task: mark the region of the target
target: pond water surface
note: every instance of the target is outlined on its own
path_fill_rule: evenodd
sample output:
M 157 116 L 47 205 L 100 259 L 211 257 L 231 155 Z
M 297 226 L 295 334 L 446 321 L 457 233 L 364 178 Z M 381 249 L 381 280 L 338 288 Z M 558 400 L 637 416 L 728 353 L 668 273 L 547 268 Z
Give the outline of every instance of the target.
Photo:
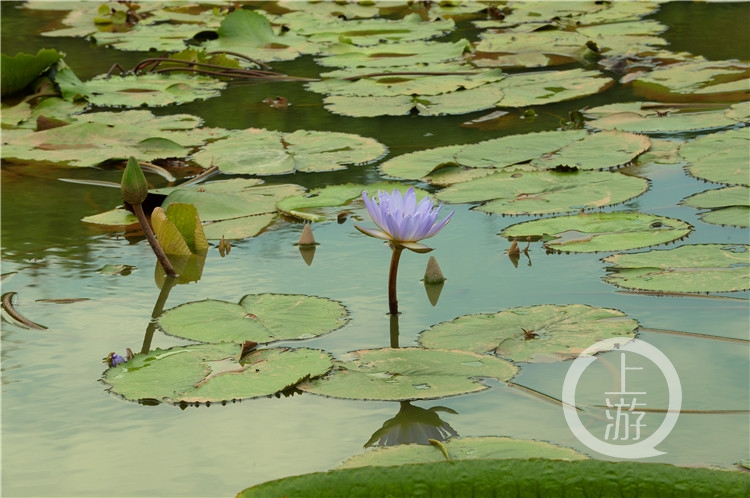
M 110 351 L 139 350 L 159 291 L 154 281 L 155 260 L 145 240 L 129 240 L 82 223 L 80 219 L 121 204 L 120 191 L 58 181 L 65 176 L 119 182 L 121 172 L 95 169 L 75 170 L 33 164 L 20 166 L 2 164 L 2 260 L 2 292 L 17 291 L 16 308 L 48 330 L 30 330 L 2 323 L 2 496 L 232 496 L 247 486 L 277 478 L 328 469 L 359 453 L 372 434 L 399 411 L 399 403 L 332 399 L 308 394 L 265 398 L 207 407 L 143 406 L 110 394 L 99 380 L 105 367 L 100 360 Z M 623 292 L 604 282 L 603 254 L 549 254 L 537 243 L 515 268 L 505 253 L 509 242 L 497 235 L 506 226 L 532 218 L 489 216 L 457 204 L 452 222 L 430 244 L 447 280 L 436 306 L 431 305 L 421 282 L 428 256 L 404 253 L 399 272 L 400 346 L 414 345 L 419 332 L 432 325 L 464 315 L 546 303 L 579 303 L 618 309 L 641 322 L 641 338 L 662 350 L 681 377 L 684 410 L 670 436 L 658 448 L 666 454 L 648 460 L 684 465 L 729 467 L 750 456 L 748 336 L 748 292 L 692 297 L 658 297 Z M 346 327 L 316 339 L 295 343 L 340 355 L 348 351 L 389 346 L 389 324 L 386 282 L 390 250 L 356 231 L 351 218 L 344 223 L 326 222 L 313 226 L 318 245 L 312 265 L 305 264 L 296 245 L 303 225 L 280 220 L 259 237 L 237 242 L 227 258 L 210 249 L 201 281 L 173 288 L 165 307 L 208 298 L 236 302 L 246 294 L 271 292 L 318 295 L 343 302 L 352 315 Z M 344 131 L 375 138 L 390 148 L 389 157 L 422 148 L 477 142 L 505 134 L 554 129 L 562 116 L 587 106 L 636 100 L 629 88 L 617 86 L 601 95 L 537 108 L 539 116 L 533 124 L 516 118 L 507 129 L 483 131 L 458 125 L 484 113 L 440 118 L 407 117 L 355 119 L 332 115 L 322 108 L 320 96 L 306 91 L 301 83 L 234 83 L 217 99 L 154 111 L 202 116 L 207 125 L 233 129 L 256 127 L 285 131 L 300 129 Z M 559 405 L 498 382 L 484 381 L 490 388 L 478 393 L 413 404 L 421 407 L 444 406 L 457 412 L 440 414 L 460 436 L 498 435 L 547 441 L 591 453 L 570 431 Z M 750 4 L 690 4 L 665 4 L 654 17 L 671 28 L 663 35 L 674 47 L 713 59 L 748 59 L 747 22 Z M 145 55 L 100 48 L 78 39 L 44 38 L 37 33 L 60 17 L 60 13 L 20 9 L 16 3 L 2 2 L 2 52 L 8 54 L 51 46 L 67 53 L 66 61 L 82 79 L 105 72 L 115 61 L 129 67 Z M 633 168 L 632 174 L 650 179 L 650 191 L 616 209 L 630 209 L 682 219 L 695 226 L 686 243 L 748 243 L 748 230 L 705 224 L 694 209 L 677 203 L 708 186 L 686 175 L 681 165 L 648 165 Z M 284 175 L 267 181 L 312 187 L 349 182 L 372 183 L 381 179 L 375 163 L 334 173 Z M 515 382 L 559 399 L 569 363 L 523 364 Z M 273 66 L 278 71 L 313 77 L 320 71 L 310 57 Z M 590 392 L 604 392 L 615 380 L 604 365 L 583 380 Z M 258 101 L 281 93 L 294 103 L 285 113 L 264 108 Z M 103 275 L 97 271 L 107 264 L 125 264 L 137 267 L 129 276 Z M 164 348 L 186 343 L 157 331 L 151 346 Z M 666 398 L 665 386 L 655 380 L 647 387 L 654 400 Z M 67 305 L 41 299 L 86 298 Z M 659 414 L 650 414 L 653 427 L 659 426 Z

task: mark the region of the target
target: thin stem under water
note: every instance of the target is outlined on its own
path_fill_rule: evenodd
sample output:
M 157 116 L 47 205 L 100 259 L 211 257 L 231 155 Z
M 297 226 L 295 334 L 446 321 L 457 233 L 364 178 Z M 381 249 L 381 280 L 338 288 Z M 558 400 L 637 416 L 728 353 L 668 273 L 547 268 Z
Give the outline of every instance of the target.
M 397 285 L 397 276 L 398 268 L 401 252 L 403 251 L 403 247 L 396 244 L 392 244 L 392 256 L 390 265 L 388 290 L 389 302 L 389 311 L 391 315 L 398 315 Z

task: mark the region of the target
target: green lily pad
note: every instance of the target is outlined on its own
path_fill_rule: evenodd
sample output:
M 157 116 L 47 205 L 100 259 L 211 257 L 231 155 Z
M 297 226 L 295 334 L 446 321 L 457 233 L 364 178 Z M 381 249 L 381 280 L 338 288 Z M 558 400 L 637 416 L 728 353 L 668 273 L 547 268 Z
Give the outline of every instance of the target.
M 511 74 L 497 84 L 505 96 L 495 104 L 499 107 L 523 107 L 536 106 L 575 99 L 602 92 L 614 85 L 614 81 L 597 71 L 580 69 L 569 69 L 571 70 Z
M 574 358 L 589 346 L 604 339 L 629 337 L 634 339 L 639 323 L 618 310 L 594 307 L 582 304 L 562 305 L 546 304 L 508 309 L 497 313 L 467 315 L 435 325 L 420 333 L 420 344 L 429 348 L 457 349 L 477 353 L 491 353 L 518 362 L 544 362 L 568 360 Z
M 123 208 L 116 208 L 116 209 L 93 215 L 82 218 L 82 222 L 110 227 L 120 228 L 139 223 L 138 218 L 131 212 Z
M 329 376 L 302 384 L 298 387 L 305 391 L 326 396 L 349 399 L 386 400 L 397 401 L 424 399 L 433 399 L 483 390 L 488 387 L 478 382 L 477 378 L 493 378 L 505 382 L 516 374 L 517 368 L 508 362 L 492 356 L 456 351 L 430 350 L 418 348 L 360 350 L 349 354 L 353 359 L 337 361 L 334 372 Z
M 516 439 L 505 437 L 463 437 L 452 438 L 442 443 L 449 456 L 451 461 L 486 459 L 531 458 L 541 458 L 567 460 L 578 460 L 587 459 L 587 456 L 571 448 L 567 448 L 540 441 Z M 446 457 L 439 448 L 433 445 L 415 444 L 401 445 L 378 448 L 350 458 L 336 468 L 351 468 L 369 466 L 389 466 L 446 461 Z
M 144 354 L 137 354 L 129 361 L 107 370 L 101 380 L 112 387 L 108 390 L 133 401 L 143 400 L 173 403 L 217 402 L 268 396 L 288 388 L 308 378 L 323 375 L 332 367 L 332 360 L 329 354 L 319 350 L 307 349 L 271 348 L 252 351 L 240 359 L 241 345 L 230 343 L 205 344 L 176 347 L 165 350 L 157 349 Z
M 750 492 L 750 479 L 746 473 L 638 462 L 612 462 L 596 460 L 578 460 L 574 461 L 535 459 L 498 459 L 440 462 L 384 467 L 367 467 L 341 469 L 289 477 L 264 483 L 241 491 L 237 498 L 301 496 L 325 496 L 329 498 L 350 498 L 354 489 L 359 497 L 410 496 L 424 495 L 429 490 L 429 496 L 438 497 L 473 496 L 516 496 L 520 497 L 559 496 L 570 496 L 573 488 L 579 496 L 667 496 L 674 495 L 677 488 L 681 493 L 693 496 L 707 496 L 718 495 L 729 498 L 744 497 Z M 532 2 L 537 6 L 545 2 Z M 561 2 L 574 5 L 578 2 Z M 623 2 L 628 4 L 641 2 Z
M 504 229 L 500 235 L 509 239 L 518 238 L 535 240 L 542 239 L 548 249 L 561 252 L 584 252 L 617 251 L 633 249 L 671 242 L 680 239 L 690 233 L 692 226 L 681 220 L 637 212 L 613 212 L 611 213 L 590 213 L 546 218 L 517 224 Z
M 307 193 L 284 198 L 276 204 L 278 210 L 288 216 L 304 220 L 317 222 L 335 218 L 339 212 L 331 213 L 326 208 L 338 207 L 343 206 L 357 199 L 361 199 L 362 192 L 366 190 L 372 196 L 380 190 L 391 192 L 396 188 L 403 193 L 411 186 L 398 183 L 379 182 L 367 185 L 354 184 L 332 185 L 312 190 Z M 426 191 L 416 188 L 415 191 L 418 201 L 429 195 Z
M 617 130 L 656 135 L 725 128 L 747 120 L 745 116 L 737 115 L 737 108 L 733 106 L 727 109 L 705 110 L 695 106 L 691 109 L 690 104 L 676 104 L 671 107 L 667 104 L 660 104 L 649 102 L 631 102 L 623 104 L 612 104 L 585 110 L 584 115 L 597 118 L 585 124 L 590 127 L 601 130 Z
M 9 56 L 5 54 L 0 55 L 0 76 L 1 80 L 0 85 L 0 93 L 4 96 L 11 95 L 22 90 L 26 87 L 43 72 L 58 61 L 64 57 L 64 54 L 52 49 L 41 49 L 34 55 L 23 53 L 19 53 L 14 56 Z
M 454 185 L 438 192 L 437 197 L 441 202 L 452 203 L 485 202 L 474 209 L 484 212 L 504 215 L 547 214 L 579 211 L 583 209 L 593 209 L 621 203 L 644 193 L 649 187 L 646 179 L 624 175 L 615 172 L 585 171 L 560 173 L 552 171 L 533 171 L 529 172 L 500 172 Z
M 400 155 L 382 163 L 379 168 L 382 174 L 393 177 L 418 180 L 433 175 L 443 169 L 457 166 L 463 169 L 488 169 L 487 173 L 475 175 L 482 176 L 492 173 L 493 169 L 530 170 L 536 169 L 525 165 L 520 165 L 544 154 L 553 152 L 588 135 L 585 130 L 570 130 L 568 131 L 551 131 L 508 136 L 472 144 L 440 147 Z M 440 184 L 454 183 L 441 180 Z M 475 176 L 471 175 L 463 179 L 467 180 Z
M 700 214 L 701 219 L 707 223 L 750 228 L 750 187 L 744 186 L 733 186 L 710 190 L 695 194 L 683 200 L 682 204 L 699 209 L 708 209 L 709 211 Z
M 409 71 L 417 64 L 431 64 L 460 58 L 464 52 L 471 49 L 471 44 L 467 41 L 462 39 L 455 42 L 441 42 L 417 41 L 398 43 L 381 44 L 365 47 L 344 43 L 335 44 L 324 49 L 325 57 L 321 57 L 316 61 L 323 66 L 329 66 L 363 68 L 393 68 L 399 66 L 407 66 Z
M 679 153 L 690 163 L 687 167 L 687 171 L 693 176 L 713 182 L 734 185 L 750 185 L 750 161 L 748 161 L 748 151 L 750 147 L 750 127 L 702 136 L 682 145 Z
M 305 339 L 328 333 L 345 325 L 350 317 L 346 308 L 339 302 L 315 296 L 283 294 L 251 294 L 242 298 L 238 304 L 209 299 L 187 303 L 165 311 L 157 320 L 158 326 L 167 334 L 196 341 L 213 343 L 253 341 L 259 343 L 265 343 L 282 340 Z
M 289 20 L 291 30 L 308 37 L 310 41 L 323 46 L 341 41 L 361 47 L 381 45 L 386 46 L 399 43 L 414 42 L 448 34 L 454 30 L 455 24 L 454 20 L 444 18 L 424 20 L 418 13 L 410 13 L 399 19 L 389 19 L 379 18 L 344 20 L 336 17 L 322 18 L 315 8 L 315 16 L 308 13 L 297 13 L 293 15 L 285 15 L 277 19 L 283 21 Z
M 223 238 L 227 240 L 237 240 L 259 236 L 276 218 L 276 213 L 268 213 L 212 222 L 204 225 L 204 231 L 208 240 L 219 240 Z
M 133 126 L 119 126 L 114 128 L 110 125 L 99 123 L 78 122 L 68 125 L 36 132 L 30 131 L 5 137 L 6 142 L 3 147 L 2 158 L 32 161 L 55 163 L 73 167 L 91 167 L 111 159 L 125 159 L 131 156 L 147 161 L 161 158 L 184 157 L 188 154 L 189 150 L 176 142 L 167 138 L 150 134 L 148 130 L 143 130 Z M 168 137 L 169 133 L 159 133 Z
M 171 204 L 177 202 L 192 204 L 197 208 L 200 218 L 205 222 L 226 220 L 256 215 L 274 213 L 276 209 L 276 203 L 285 197 L 300 194 L 305 190 L 301 187 L 293 184 L 263 185 L 257 186 L 257 181 L 250 179 L 234 179 L 207 183 L 197 186 L 183 187 L 172 190 L 162 204 L 165 209 Z
M 453 115 L 463 114 L 492 108 L 503 96 L 503 92 L 499 89 L 490 85 L 485 85 L 480 87 L 437 95 L 423 96 L 354 96 L 336 95 L 327 97 L 323 99 L 326 109 L 334 113 L 354 117 L 373 117 L 387 115 L 398 116 L 402 115 L 417 114 L 424 116 Z
M 589 170 L 596 169 L 613 169 L 631 162 L 650 147 L 650 141 L 648 137 L 627 132 L 613 131 L 605 131 L 591 134 L 582 139 L 565 146 L 554 154 L 547 154 L 531 161 L 531 165 L 540 169 L 553 169 L 560 166 Z
M 292 133 L 284 133 L 254 128 L 231 132 L 228 138 L 213 142 L 194 155 L 194 160 L 206 168 L 212 163 L 218 165 L 223 173 L 266 175 L 286 174 L 296 172 L 311 172 L 332 171 L 344 169 L 348 166 L 374 161 L 386 153 L 386 148 L 376 140 L 352 134 L 343 133 L 299 130 Z
M 616 254 L 601 260 L 612 265 L 607 268 L 608 273 L 604 278 L 605 282 L 621 287 L 665 293 L 690 293 L 729 292 L 750 289 L 750 245 L 698 244 L 696 245 L 685 245 L 669 250 L 656 250 L 632 254 Z
M 712 61 L 698 60 L 663 66 L 636 78 L 633 82 L 634 93 L 640 96 L 661 101 L 675 101 L 680 102 L 688 99 L 693 102 L 736 102 L 746 100 L 750 74 L 750 67 L 746 63 L 735 61 Z
M 59 85 L 64 98 L 69 100 L 86 99 L 90 104 L 101 107 L 136 107 L 145 106 L 154 107 L 186 103 L 218 96 L 227 84 L 214 78 L 181 74 L 151 73 L 142 75 L 114 76 L 99 76 L 85 82 L 81 81 L 68 67 L 57 72 L 55 80 Z

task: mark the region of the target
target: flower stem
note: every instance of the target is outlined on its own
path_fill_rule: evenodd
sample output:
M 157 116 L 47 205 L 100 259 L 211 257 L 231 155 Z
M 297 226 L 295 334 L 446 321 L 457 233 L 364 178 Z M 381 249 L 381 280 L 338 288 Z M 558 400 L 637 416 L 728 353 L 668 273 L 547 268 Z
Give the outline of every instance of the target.
M 397 275 L 399 262 L 401 253 L 403 251 L 403 247 L 392 243 L 392 256 L 390 265 L 388 290 L 389 302 L 389 311 L 391 315 L 398 315 L 397 284 Z
M 146 237 L 159 262 L 167 275 L 168 276 L 173 277 L 178 276 L 169 260 L 155 236 L 146 217 L 141 204 L 140 203 L 131 205 L 138 219 Z

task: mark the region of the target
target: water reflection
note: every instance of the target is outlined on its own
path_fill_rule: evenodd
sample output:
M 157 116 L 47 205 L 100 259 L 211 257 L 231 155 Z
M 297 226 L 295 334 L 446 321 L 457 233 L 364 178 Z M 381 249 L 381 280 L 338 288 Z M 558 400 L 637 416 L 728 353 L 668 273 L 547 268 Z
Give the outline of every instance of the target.
M 380 429 L 375 432 L 369 440 L 365 443 L 364 447 L 379 446 L 391 446 L 414 443 L 426 445 L 431 444 L 430 440 L 444 441 L 452 437 L 457 437 L 458 433 L 446 422 L 441 419 L 438 412 L 444 412 L 452 414 L 459 414 L 455 410 L 442 406 L 436 406 L 426 409 L 412 405 L 410 401 L 401 401 L 399 412 L 392 418 L 386 421 Z

